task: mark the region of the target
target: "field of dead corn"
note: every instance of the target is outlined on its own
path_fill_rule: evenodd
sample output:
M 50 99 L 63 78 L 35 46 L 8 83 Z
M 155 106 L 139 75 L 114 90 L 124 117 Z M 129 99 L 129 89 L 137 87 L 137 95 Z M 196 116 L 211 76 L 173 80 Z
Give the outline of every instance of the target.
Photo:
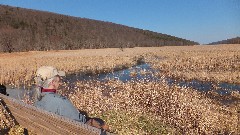
M 64 83 L 63 89 L 67 94 L 67 96 L 79 110 L 85 111 L 91 116 L 96 116 L 102 118 L 109 124 L 111 132 L 119 134 L 239 134 L 239 103 L 231 106 L 226 106 L 219 103 L 213 99 L 208 98 L 204 93 L 201 93 L 191 88 L 181 87 L 177 85 L 170 86 L 164 81 L 159 82 L 135 80 L 124 83 L 118 80 L 111 80 L 104 82 L 96 80 L 80 81 Z M 137 64 L 138 61 L 143 59 L 150 64 L 153 68 L 161 70 L 154 76 L 161 77 L 170 77 L 178 79 L 191 80 L 195 79 L 201 81 L 224 82 L 240 84 L 240 45 L 214 45 L 210 46 L 187 46 L 179 47 L 175 46 L 169 47 L 130 48 L 122 49 L 105 49 L 85 50 L 65 51 L 31 52 L 4 54 L 0 54 L 0 82 L 4 84 L 9 84 L 14 87 L 18 87 L 22 84 L 31 86 L 34 83 L 32 79 L 36 71 L 40 66 L 47 65 L 53 66 L 69 74 L 76 73 L 74 74 L 82 73 L 95 74 L 114 71 L 116 69 L 126 68 Z
M 206 46 L 172 47 L 165 47 L 161 48 L 157 51 L 156 51 L 154 55 L 160 58 L 162 58 L 160 62 L 158 59 L 153 59 L 149 62 L 151 62 L 155 68 L 158 68 L 168 76 L 183 79 L 190 80 L 194 79 L 202 81 L 211 81 L 219 83 L 220 82 L 226 82 L 231 83 L 240 84 L 240 44 L 235 45 L 224 45 Z

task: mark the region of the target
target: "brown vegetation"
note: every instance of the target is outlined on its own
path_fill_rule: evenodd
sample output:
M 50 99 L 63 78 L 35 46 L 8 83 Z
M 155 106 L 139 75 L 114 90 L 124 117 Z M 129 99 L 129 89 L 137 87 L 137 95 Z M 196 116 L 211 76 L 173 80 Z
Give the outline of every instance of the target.
M 167 76 L 171 76 L 175 78 L 187 79 L 188 80 L 195 79 L 203 81 L 225 82 L 234 83 L 239 83 L 240 71 L 240 45 L 219 45 L 217 46 L 211 46 L 173 47 L 165 47 L 157 48 L 153 47 L 145 48 L 127 48 L 122 51 L 119 49 L 104 49 L 86 50 L 64 51 L 34 52 L 27 52 L 7 54 L 0 54 L 0 70 L 1 74 L 0 79 L 0 83 L 9 83 L 15 85 L 22 83 L 32 85 L 30 81 L 33 77 L 36 69 L 43 65 L 50 65 L 65 71 L 69 74 L 82 72 L 83 73 L 95 74 L 103 72 L 110 72 L 116 69 L 126 68 L 136 64 L 138 60 L 144 58 L 146 61 L 151 63 L 154 68 L 160 69 L 163 74 Z
M 7 54 L 4 53 L 0 54 L 0 70 L 1 74 L 0 79 L 0 83 L 13 85 L 17 88 L 20 84 L 24 84 L 26 86 L 30 86 L 34 83 L 33 80 L 36 71 L 40 66 L 46 65 L 53 66 L 68 73 L 68 74 L 75 73 L 80 73 L 80 72 L 88 74 L 96 74 L 102 72 L 110 72 L 117 68 L 118 69 L 134 66 L 137 63 L 138 57 L 143 57 L 139 55 L 144 55 L 144 52 L 148 52 L 148 50 L 143 50 L 139 48 L 137 49 L 131 48 L 133 49 L 128 49 L 123 52 L 119 49 L 107 49 L 87 50 L 65 51 L 36 52 L 26 52 Z
M 75 87 L 76 91 L 68 96 L 80 110 L 85 110 L 93 115 L 105 118 L 105 119 L 115 133 L 122 134 L 164 134 L 168 133 L 175 134 L 237 134 L 237 121 L 238 119 L 236 110 L 234 109 L 217 104 L 212 100 L 199 93 L 194 90 L 187 88 L 182 88 L 178 86 L 169 87 L 168 85 L 163 82 L 162 83 L 156 82 L 135 82 L 123 83 L 116 81 L 109 81 L 108 83 L 94 82 L 77 82 Z M 110 87 L 109 92 L 109 96 L 105 96 L 101 93 L 107 89 L 105 88 Z M 158 123 L 160 125 L 155 125 L 150 123 Z
M 240 37 L 235 37 L 237 38 L 233 38 L 225 40 L 214 42 L 208 44 L 210 45 L 223 44 L 240 44 Z
M 155 46 L 178 45 L 189 45 L 198 44 L 198 43 L 180 38 L 168 35 L 125 26 L 108 22 L 98 21 L 84 18 L 80 18 L 45 12 L 13 7 L 0 5 L 0 52 L 27 51 L 38 50 L 36 51 L 55 50 L 70 50 L 92 48 L 121 48 L 142 46 Z
M 91 81 L 78 81 L 73 84 L 64 83 L 64 90 L 67 90 L 69 99 L 81 110 L 87 111 L 92 116 L 97 116 L 103 118 L 110 126 L 112 132 L 120 134 L 216 134 L 237 134 L 238 119 L 237 106 L 225 106 L 190 88 L 186 88 L 177 86 L 169 86 L 164 82 L 139 81 L 123 83 L 116 80 L 111 80 L 107 82 L 101 82 L 93 80 Z M 240 83 L 237 79 L 240 75 L 240 50 L 239 45 L 220 45 L 216 46 L 159 47 L 118 49 L 100 49 L 86 50 L 64 51 L 36 52 L 4 54 L 0 54 L 0 67 L 2 83 L 11 83 L 16 85 L 20 79 L 20 83 L 28 82 L 31 86 L 31 80 L 37 68 L 43 65 L 50 65 L 67 72 L 67 74 L 80 72 L 87 73 L 111 72 L 118 67 L 122 68 L 131 66 L 144 58 L 146 62 L 149 62 L 156 68 L 162 71 L 155 76 L 165 77 L 170 76 L 181 79 L 195 79 L 205 81 L 225 82 Z M 236 91 L 233 95 L 240 96 Z M 70 85 L 75 87 L 68 87 Z
M 164 59 L 158 60 L 160 59 L 150 60 L 154 67 L 159 69 L 166 75 L 175 78 L 190 80 L 196 79 L 202 81 L 212 81 L 217 83 L 221 82 L 236 83 L 240 84 L 240 48 L 239 43 L 235 45 L 228 45 L 206 46 L 180 47 L 166 47 L 162 48 L 154 54 L 157 57 L 164 57 Z

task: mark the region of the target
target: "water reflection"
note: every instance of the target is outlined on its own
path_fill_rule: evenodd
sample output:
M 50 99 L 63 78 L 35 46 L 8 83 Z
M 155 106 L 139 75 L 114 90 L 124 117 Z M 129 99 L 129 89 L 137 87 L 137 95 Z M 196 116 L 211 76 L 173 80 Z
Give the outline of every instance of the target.
M 69 79 L 72 79 L 72 81 L 77 80 L 86 80 L 84 81 L 92 80 L 107 81 L 105 80 L 115 79 L 119 80 L 123 82 L 134 81 L 142 80 L 153 81 L 163 81 L 163 80 L 169 84 L 170 85 L 176 84 L 182 87 L 190 87 L 199 91 L 203 92 L 207 92 L 211 90 L 215 90 L 218 94 L 223 95 L 227 95 L 231 93 L 231 91 L 240 91 L 240 85 L 235 84 L 223 83 L 219 83 L 219 84 L 211 82 L 203 82 L 195 80 L 189 81 L 177 80 L 170 78 L 165 78 L 167 77 L 162 78 L 155 75 L 160 72 L 158 71 L 153 69 L 149 64 L 145 63 L 140 65 L 134 66 L 131 68 L 113 72 L 111 73 L 101 74 L 90 76 L 82 74 L 79 76 L 68 76 Z
M 221 102 L 225 104 L 229 104 L 234 102 L 238 99 L 234 98 L 224 98 L 227 96 L 231 96 L 231 92 L 234 91 L 239 91 L 240 93 L 240 85 L 227 83 L 219 83 L 219 84 L 212 82 L 204 82 L 196 80 L 189 81 L 177 80 L 172 78 L 162 77 L 160 76 L 162 75 L 156 75 L 162 72 L 155 70 L 149 65 L 150 64 L 144 63 L 139 65 L 138 65 L 131 68 L 113 72 L 111 73 L 101 74 L 89 76 L 84 74 L 82 74 L 79 76 L 71 76 L 73 75 L 68 76 L 68 79 L 72 79 L 72 81 L 77 80 L 83 80 L 87 81 L 91 80 L 106 81 L 112 79 L 118 80 L 123 82 L 136 81 L 163 81 L 167 82 L 168 85 L 177 85 L 181 87 L 192 88 L 201 92 L 207 93 L 210 92 L 214 92 L 218 94 L 219 95 L 213 94 L 209 94 L 211 98 L 219 100 L 221 100 Z
M 96 80 L 105 81 L 113 79 L 123 81 L 121 82 L 126 82 L 135 80 L 148 80 L 155 81 L 160 79 L 153 75 L 155 75 L 157 71 L 152 69 L 149 64 L 145 64 L 147 63 L 135 66 L 134 66 L 128 69 L 125 69 L 113 72 L 112 73 L 100 74 L 93 76 L 86 76 L 84 75 L 79 78 L 81 80 L 91 80 L 95 79 Z
M 232 91 L 239 91 L 240 93 L 240 85 L 235 84 L 223 83 L 215 84 L 217 83 L 207 82 L 203 82 L 195 80 L 189 81 L 177 80 L 170 78 L 162 77 L 156 74 L 162 73 L 160 71 L 152 69 L 150 65 L 146 63 L 142 63 L 142 64 L 126 69 L 116 71 L 109 73 L 94 75 L 87 75 L 84 73 L 80 73 L 76 75 L 75 74 L 69 75 L 65 78 L 69 85 L 69 87 L 76 87 L 74 86 L 70 86 L 72 85 L 77 81 L 87 81 L 94 80 L 103 81 L 112 80 L 110 79 L 118 80 L 123 82 L 136 81 L 163 81 L 167 82 L 168 85 L 177 85 L 181 87 L 189 87 L 197 90 L 201 92 L 206 92 L 206 93 L 212 90 L 213 90 L 221 96 L 223 96 L 230 95 Z M 7 91 L 11 97 L 13 97 L 17 99 L 22 100 L 24 96 L 28 96 L 33 99 L 34 91 L 34 85 L 30 88 L 26 89 L 22 88 L 18 89 L 14 88 L 15 89 L 8 88 Z M 227 102 L 229 101 L 225 101 L 223 102 Z

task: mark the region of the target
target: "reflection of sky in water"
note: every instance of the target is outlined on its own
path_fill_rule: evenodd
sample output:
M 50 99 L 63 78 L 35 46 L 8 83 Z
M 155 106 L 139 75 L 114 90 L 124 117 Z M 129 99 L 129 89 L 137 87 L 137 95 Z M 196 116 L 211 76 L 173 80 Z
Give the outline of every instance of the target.
M 214 90 L 213 83 L 209 82 L 203 82 L 194 80 L 192 81 L 181 81 L 175 82 L 171 79 L 167 79 L 169 84 L 171 84 L 175 83 L 182 87 L 190 87 L 197 90 L 202 92 L 206 92 L 210 90 Z M 217 88 L 215 88 L 216 92 L 221 95 L 226 95 L 231 94 L 231 91 L 240 91 L 240 85 L 231 84 L 225 83 L 221 83 L 217 85 L 216 84 Z
M 150 65 L 145 63 L 131 68 L 113 72 L 113 73 L 102 74 L 93 76 L 88 76 L 82 75 L 77 79 L 82 80 L 87 80 L 96 79 L 102 81 L 109 79 L 116 79 L 125 82 L 133 80 L 141 80 L 156 81 L 160 81 L 163 79 L 157 78 L 154 74 L 159 71 L 152 69 Z M 240 91 L 240 85 L 225 83 L 221 83 L 217 85 L 212 83 L 213 82 L 203 82 L 195 80 L 189 81 L 175 81 L 174 79 L 168 78 L 164 78 L 166 82 L 170 85 L 176 84 L 182 87 L 190 87 L 197 90 L 202 92 L 206 92 L 210 90 L 214 90 L 213 85 L 215 85 L 218 87 L 215 89 L 218 94 L 223 95 L 229 95 L 232 90 L 236 91 Z M 131 76 L 131 73 L 136 73 L 136 75 L 135 76 Z M 141 72 L 145 72 L 147 74 L 142 74 Z
M 77 78 L 80 80 L 91 80 L 93 79 L 103 81 L 110 79 L 114 79 L 119 80 L 125 82 L 135 80 L 146 80 L 148 79 L 152 81 L 157 79 L 154 75 L 156 71 L 153 70 L 149 65 L 150 64 L 142 64 L 138 66 L 135 66 L 129 69 L 125 69 L 113 72 L 114 73 L 110 73 L 95 75 L 93 76 L 81 75 Z
M 214 89 L 213 85 L 216 85 L 216 92 L 221 95 L 227 95 L 231 93 L 231 91 L 240 91 L 240 85 L 232 84 L 227 83 L 213 84 L 210 82 L 202 82 L 194 80 L 192 81 L 177 81 L 173 79 L 169 78 L 160 78 L 154 75 L 159 71 L 152 69 L 150 65 L 145 63 L 140 65 L 132 67 L 133 68 L 125 69 L 121 70 L 110 73 L 95 75 L 90 76 L 82 74 L 78 76 L 74 75 L 69 75 L 65 78 L 69 83 L 70 81 L 70 86 L 74 82 L 78 80 L 86 80 L 86 81 L 95 79 L 93 80 L 105 81 L 109 79 L 114 79 L 119 80 L 125 82 L 137 80 L 150 81 L 162 81 L 163 79 L 170 85 L 176 84 L 182 87 L 190 87 L 197 90 L 202 92 L 206 92 Z M 7 91 L 11 97 L 13 97 L 17 99 L 21 99 L 24 95 L 26 93 L 30 95 L 34 94 L 32 90 L 24 90 L 23 88 L 19 88 L 21 89 L 20 91 L 16 89 L 8 89 Z

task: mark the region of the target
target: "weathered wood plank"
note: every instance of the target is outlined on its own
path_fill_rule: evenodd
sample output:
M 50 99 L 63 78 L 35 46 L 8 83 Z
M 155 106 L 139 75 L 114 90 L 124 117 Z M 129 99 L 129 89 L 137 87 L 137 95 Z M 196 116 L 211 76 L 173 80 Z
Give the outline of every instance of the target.
M 43 135 L 48 134 L 56 135 L 63 134 L 73 134 L 80 135 L 78 134 L 85 135 L 98 135 L 101 133 L 100 129 L 95 128 L 90 126 L 70 119 L 51 113 L 46 111 L 27 104 L 7 96 L 0 94 L 0 96 L 6 104 L 8 108 L 19 124 L 27 128 L 28 129 L 33 131 L 40 135 L 43 134 Z

